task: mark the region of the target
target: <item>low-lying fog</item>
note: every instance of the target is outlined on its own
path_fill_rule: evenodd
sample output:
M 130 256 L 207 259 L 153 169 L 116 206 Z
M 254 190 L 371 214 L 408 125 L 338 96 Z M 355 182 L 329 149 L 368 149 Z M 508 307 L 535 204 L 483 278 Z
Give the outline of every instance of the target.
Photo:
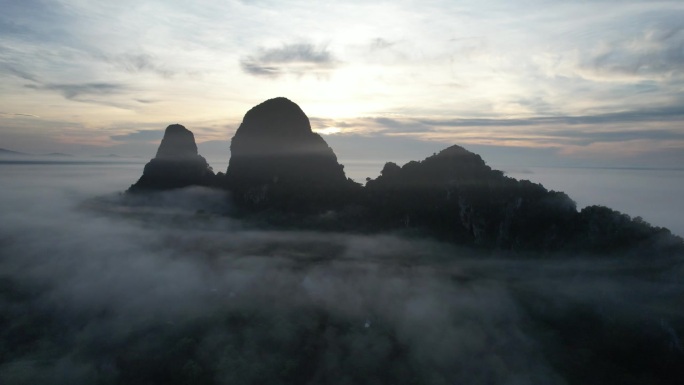
M 408 239 L 392 233 L 372 235 L 265 230 L 253 228 L 230 217 L 230 200 L 223 192 L 194 188 L 130 198 L 115 192 L 124 190 L 139 177 L 141 165 L 50 166 L 6 165 L 0 167 L 0 384 L 9 384 L 443 384 L 676 384 L 684 377 L 684 271 L 681 256 L 664 259 L 619 260 L 582 256 L 516 256 L 458 248 L 428 240 Z

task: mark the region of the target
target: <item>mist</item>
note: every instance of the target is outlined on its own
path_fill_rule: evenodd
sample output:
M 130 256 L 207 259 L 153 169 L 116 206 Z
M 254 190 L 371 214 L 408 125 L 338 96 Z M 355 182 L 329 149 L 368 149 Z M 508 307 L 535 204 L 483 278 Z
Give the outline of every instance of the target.
M 60 166 L 13 165 L 0 167 L 0 335 L 0 384 L 245 384 L 258 383 L 289 384 L 455 384 L 675 384 L 684 376 L 684 283 L 683 257 L 621 259 L 576 255 L 526 255 L 468 249 L 398 233 L 365 234 L 278 230 L 235 219 L 228 192 L 194 187 L 138 196 L 121 194 L 138 176 L 140 165 Z

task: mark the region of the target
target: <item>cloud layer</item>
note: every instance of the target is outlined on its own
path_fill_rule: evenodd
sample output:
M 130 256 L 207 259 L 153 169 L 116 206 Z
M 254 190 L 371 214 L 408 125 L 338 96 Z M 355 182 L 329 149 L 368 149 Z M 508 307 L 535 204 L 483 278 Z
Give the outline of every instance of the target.
M 264 49 L 260 49 L 257 54 L 248 56 L 241 59 L 240 64 L 243 71 L 251 75 L 257 76 L 274 77 L 287 74 L 296 75 L 303 75 L 307 74 L 316 75 L 321 75 L 335 67 L 337 63 L 332 54 L 328 51 L 326 47 L 317 47 L 311 44 L 305 43 L 299 44 L 287 44 L 277 48 Z
M 4 216 L 0 222 L 0 337 L 0 380 L 5 383 L 179 382 L 206 383 L 356 383 L 371 380 L 382 383 L 552 384 L 595 383 L 596 379 L 617 378 L 623 383 L 638 379 L 664 383 L 681 375 L 683 323 L 680 309 L 682 260 L 599 260 L 578 256 L 544 259 L 504 258 L 394 234 L 367 235 L 267 230 L 230 218 L 232 208 L 224 192 L 193 188 L 131 198 L 115 194 L 133 180 L 127 171 L 114 167 L 99 170 L 57 167 L 6 177 L 19 169 L 3 167 L 0 175 L 6 183 L 0 198 Z

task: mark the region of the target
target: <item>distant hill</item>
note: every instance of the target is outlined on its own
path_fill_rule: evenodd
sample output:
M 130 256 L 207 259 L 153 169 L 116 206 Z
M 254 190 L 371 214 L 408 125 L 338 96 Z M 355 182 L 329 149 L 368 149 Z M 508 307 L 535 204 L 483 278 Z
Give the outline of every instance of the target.
M 0 155 L 8 155 L 12 156 L 21 155 L 28 155 L 28 154 L 10 150 L 0 148 Z
M 0 156 L 4 155 L 13 156 L 35 156 L 58 157 L 70 157 L 68 158 L 74 157 L 74 155 L 65 153 L 53 152 L 54 153 L 41 154 L 35 155 L 37 154 L 32 154 L 14 151 L 6 149 L 0 148 Z
M 101 158 L 123 158 L 119 155 L 115 154 L 111 153 L 113 154 L 103 155 L 95 155 L 92 157 Z

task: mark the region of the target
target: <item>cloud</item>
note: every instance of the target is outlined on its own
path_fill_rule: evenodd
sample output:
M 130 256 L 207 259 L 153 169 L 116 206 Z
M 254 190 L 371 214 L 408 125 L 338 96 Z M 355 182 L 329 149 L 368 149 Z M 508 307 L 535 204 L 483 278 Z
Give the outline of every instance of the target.
M 236 383 L 330 384 L 368 382 L 400 384 L 511 384 L 511 379 L 524 384 L 588 383 L 618 374 L 622 381 L 658 383 L 681 372 L 683 322 L 680 308 L 682 267 L 680 260 L 591 258 L 574 255 L 565 258 L 495 255 L 446 245 L 430 240 L 393 234 L 360 234 L 262 229 L 230 217 L 232 208 L 225 192 L 196 187 L 134 197 L 110 193 L 131 183 L 140 171 L 111 165 L 93 169 L 53 167 L 37 184 L 33 172 L 8 179 L 0 193 L 5 208 L 0 219 L 0 313 L 3 360 L 0 370 L 1 383 L 134 383 L 142 378 L 151 382 Z
M 127 87 L 121 84 L 116 83 L 98 82 L 94 82 L 92 83 L 68 84 L 61 84 L 25 85 L 26 88 L 35 89 L 42 89 L 60 92 L 66 99 L 74 100 L 83 95 L 108 95 L 117 94 L 127 89 Z
M 680 131 L 672 129 L 649 129 L 619 130 L 608 131 L 588 130 L 555 130 L 548 133 L 552 136 L 567 138 L 576 139 L 581 143 L 587 144 L 595 142 L 618 142 L 638 140 L 671 141 L 680 141 L 684 142 L 684 131 Z
M 372 40 L 371 41 L 370 46 L 370 50 L 373 51 L 378 51 L 386 49 L 391 47 L 395 45 L 396 43 L 397 42 L 387 40 L 382 38 L 376 38 Z
M 111 100 L 110 97 L 124 93 L 131 88 L 121 83 L 95 82 L 89 82 L 87 83 L 59 84 L 44 83 L 40 84 L 27 84 L 23 86 L 30 89 L 54 91 L 60 93 L 65 99 L 85 103 L 95 104 L 122 109 L 131 110 L 135 107 L 129 103 Z
M 7 116 L 14 117 L 12 116 L 21 117 L 28 117 L 39 118 L 41 117 L 33 114 L 17 113 L 10 113 L 0 112 L 0 116 Z
M 136 98 L 135 101 L 142 104 L 151 104 L 159 102 L 159 100 L 153 99 L 142 99 Z
M 384 128 L 382 131 L 390 133 L 411 133 L 430 132 L 435 130 L 435 125 L 411 119 L 402 119 L 402 120 L 380 117 L 378 118 L 370 118 L 370 121 L 379 126 Z
M 602 78 L 609 80 L 614 78 L 619 79 L 645 80 L 650 79 L 662 79 L 676 77 L 680 77 L 684 69 L 684 29 L 681 25 L 681 13 L 678 14 L 678 21 L 672 22 L 671 17 L 665 16 L 657 26 L 648 25 L 637 33 L 621 37 L 610 42 L 604 41 L 594 48 L 592 53 L 584 57 L 580 64 L 580 68 L 587 74 L 598 81 Z
M 71 7 L 53 1 L 41 0 L 27 0 L 19 2 L 4 0 L 0 2 L 3 12 L 0 16 L 0 35 L 12 40 L 26 42 L 50 42 L 65 41 L 74 38 L 66 30 L 65 25 L 70 25 L 78 21 L 77 15 L 70 13 Z
M 338 127 L 343 128 L 352 127 L 353 124 L 343 121 L 334 119 L 317 117 L 309 117 L 309 120 L 313 129 L 322 129 L 330 127 Z
M 318 75 L 323 74 L 335 68 L 338 64 L 331 53 L 325 46 L 317 47 L 311 44 L 305 43 L 298 44 L 287 44 L 278 48 L 260 49 L 257 54 L 245 57 L 240 60 L 240 66 L 244 72 L 254 76 L 275 77 L 288 74 L 295 75 L 302 75 L 311 74 Z
M 30 31 L 30 29 L 11 20 L 6 20 L 0 19 L 0 31 L 3 35 L 7 36 L 12 35 L 23 35 Z
M 671 123 L 684 122 L 684 109 L 680 106 L 625 111 L 613 113 L 571 116 L 567 115 L 520 118 L 460 118 L 364 117 L 338 121 L 330 119 L 312 118 L 312 127 L 319 128 L 335 127 L 344 128 L 343 133 L 382 134 L 386 135 L 399 134 L 413 134 L 420 136 L 435 134 L 443 134 L 443 140 L 449 142 L 448 135 L 453 134 L 451 141 L 462 140 L 464 135 L 470 138 L 486 137 L 509 140 L 534 137 L 538 140 L 553 138 L 588 142 L 600 140 L 618 141 L 622 139 L 627 140 L 639 138 L 661 140 L 681 140 L 684 136 L 684 131 L 676 127 L 672 127 Z
M 134 132 L 123 134 L 109 136 L 113 140 L 123 142 L 139 142 L 160 141 L 164 134 L 164 130 L 139 130 Z
M 19 69 L 14 66 L 6 64 L 7 63 L 2 63 L 2 68 L 9 73 L 19 78 L 35 82 L 39 82 L 39 78 L 30 73 L 26 71 L 22 70 Z
M 174 76 L 178 73 L 161 64 L 155 56 L 149 54 L 143 53 L 134 54 L 130 53 L 115 55 L 110 55 L 102 53 L 98 53 L 93 55 L 99 59 L 104 61 L 126 72 L 134 74 L 137 73 L 152 73 L 167 79 Z
M 684 121 L 684 107 L 678 105 L 666 107 L 647 109 L 640 109 L 601 114 L 572 116 L 551 116 L 514 119 L 420 119 L 419 122 L 426 124 L 453 127 L 501 126 L 522 126 L 545 125 L 556 125 L 560 124 L 567 125 L 589 125 L 623 123 L 648 122 L 669 122 Z
M 360 118 L 354 120 L 355 131 L 379 136 L 398 136 L 442 143 L 475 144 L 535 148 L 552 148 L 558 150 L 560 156 L 591 153 L 593 161 L 600 163 L 599 159 L 612 164 L 617 158 L 634 165 L 662 164 L 659 152 L 665 149 L 675 151 L 684 151 L 684 131 L 676 125 L 684 121 L 684 109 L 678 106 L 665 108 L 625 111 L 616 113 L 576 116 L 535 117 L 518 119 L 490 119 L 468 118 L 445 119 L 400 117 L 388 118 Z M 653 159 L 646 159 L 640 154 L 651 154 Z

